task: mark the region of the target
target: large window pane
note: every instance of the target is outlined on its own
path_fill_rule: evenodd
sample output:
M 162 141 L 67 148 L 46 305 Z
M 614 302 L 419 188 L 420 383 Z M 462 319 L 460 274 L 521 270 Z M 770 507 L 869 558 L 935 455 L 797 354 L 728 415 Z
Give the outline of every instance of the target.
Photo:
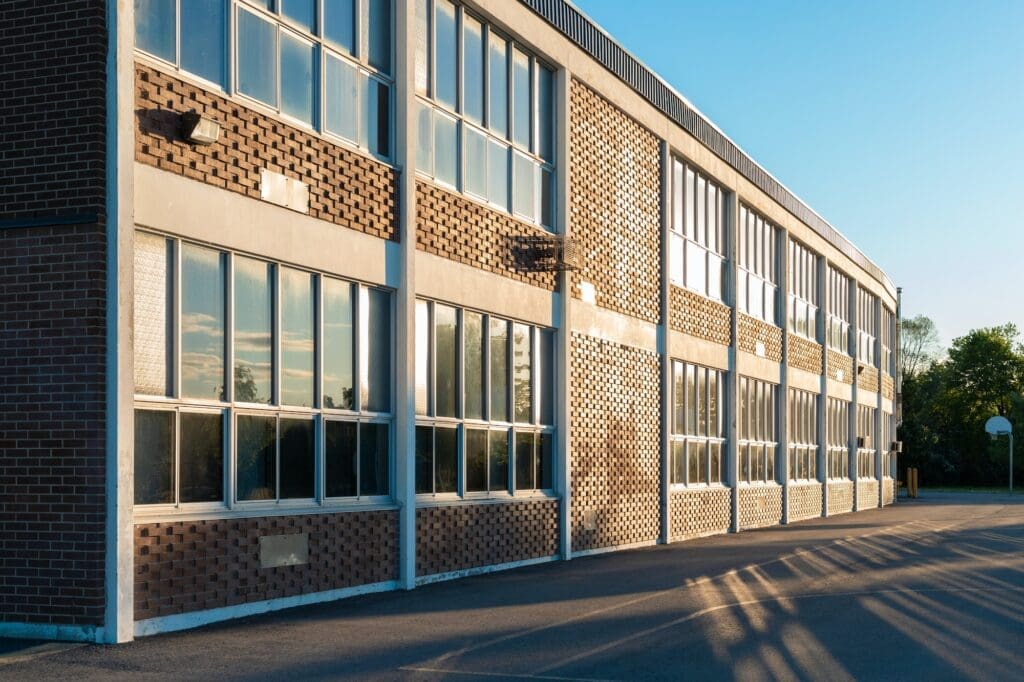
M 453 493 L 458 491 L 458 432 L 456 428 L 447 428 L 437 427 L 435 441 L 435 493 Z
M 314 107 L 313 74 L 313 65 L 315 61 L 316 47 L 282 30 L 280 39 L 281 43 L 281 112 L 306 123 L 312 123 Z
M 434 492 L 434 428 L 429 426 L 415 426 L 415 485 L 417 494 L 429 494 Z
M 392 344 L 390 295 L 387 291 L 363 287 L 361 291 L 361 328 L 360 333 L 363 379 L 362 384 L 363 402 L 362 409 L 379 412 L 391 412 L 391 372 Z
M 357 495 L 357 476 L 356 471 L 357 449 L 357 423 L 344 421 L 326 421 L 325 426 L 325 434 L 324 453 L 325 469 L 324 473 L 326 497 L 350 497 Z M 419 444 L 419 434 L 417 434 L 417 444 Z
M 361 423 L 360 428 L 360 496 L 377 495 L 387 495 L 389 491 L 389 428 L 387 424 L 377 423 Z
M 516 422 L 533 423 L 532 406 L 532 347 L 531 330 L 528 325 L 516 323 L 513 326 L 513 390 Z
M 417 133 L 416 164 L 418 169 L 433 176 L 433 145 L 434 141 L 433 132 L 433 108 L 417 101 L 416 117 Z
M 323 36 L 328 42 L 350 54 L 353 53 L 355 29 L 354 0 L 327 0 L 322 2 L 323 10 Z
M 391 0 L 368 0 L 368 60 L 370 64 L 386 74 L 391 72 Z
M 488 39 L 489 46 L 488 55 L 488 113 L 489 117 L 488 124 L 491 130 L 501 137 L 508 137 L 508 81 L 507 42 L 491 32 Z
M 417 93 L 429 96 L 430 66 L 430 37 L 431 33 L 430 16 L 428 9 L 428 0 L 415 0 L 415 89 Z
M 546 490 L 553 488 L 554 462 L 554 435 L 550 433 L 542 433 L 540 439 L 538 454 L 538 459 L 537 482 L 538 488 Z
M 470 120 L 479 124 L 483 122 L 484 99 L 484 86 L 483 75 L 484 63 L 483 28 L 480 22 L 463 13 L 463 114 Z
M 508 430 L 495 431 L 488 432 L 489 450 L 489 491 L 507 491 L 509 486 L 509 457 Z
M 528 56 L 514 48 L 513 53 L 513 142 L 524 149 L 531 150 L 531 93 L 530 60 Z
M 280 7 L 281 14 L 292 22 L 307 31 L 313 32 L 315 27 L 315 18 L 316 0 L 278 0 Z M 332 4 L 333 0 L 330 0 L 324 4 Z
M 488 193 L 487 174 L 487 137 L 482 133 L 469 126 L 463 126 L 465 133 L 465 169 L 463 175 L 465 190 L 482 198 L 486 198 Z
M 371 152 L 387 158 L 390 154 L 390 86 L 372 77 L 365 77 L 366 107 L 363 139 L 362 144 Z
M 309 407 L 313 406 L 314 386 L 314 363 L 315 275 L 288 268 L 281 268 L 281 403 Z
M 415 379 L 415 408 L 416 414 L 424 415 L 428 413 L 429 405 L 430 346 L 430 329 L 429 302 L 417 300 L 416 305 Z
M 172 242 L 164 237 L 139 232 L 135 234 L 134 258 L 134 380 L 136 393 L 163 396 L 171 395 L 173 316 L 170 311 L 173 294 L 172 275 L 173 269 Z
M 455 417 L 457 408 L 457 370 L 458 364 L 457 341 L 457 314 L 455 308 L 434 304 L 435 349 L 435 412 L 437 416 Z
M 515 467 L 516 471 L 515 490 L 532 490 L 538 487 L 536 483 L 537 468 L 535 458 L 536 434 L 528 432 L 516 432 L 515 437 Z
M 328 54 L 325 61 L 324 95 L 325 101 L 325 130 L 354 142 L 359 139 L 359 93 L 358 70 L 347 62 L 332 55 Z
M 703 294 L 707 294 L 706 273 L 706 251 L 694 242 L 686 242 L 686 263 L 687 267 L 686 276 L 686 285 L 693 290 Z
M 271 403 L 271 383 L 273 355 L 272 342 L 272 286 L 274 266 L 265 262 L 236 256 L 234 260 L 234 385 L 236 401 Z
M 315 466 L 314 443 L 314 422 L 310 419 L 289 419 L 281 418 L 280 426 L 280 499 L 314 498 Z
M 685 451 L 686 445 L 685 441 L 679 440 L 675 440 L 671 442 L 672 450 L 671 473 L 671 482 L 678 484 L 686 484 L 686 462 Z
M 464 388 L 465 394 L 464 401 L 464 416 L 468 419 L 482 419 L 484 415 L 484 378 L 487 370 L 484 364 L 484 349 L 486 341 L 482 315 L 468 311 L 463 313 L 464 333 Z
M 537 65 L 536 72 L 538 78 L 537 87 L 537 94 L 538 100 L 537 107 L 538 155 L 547 161 L 552 162 L 555 156 L 554 133 L 554 109 L 553 74 L 548 68 Z
M 175 62 L 176 22 L 175 0 L 135 0 L 135 35 L 136 47 L 158 57 L 170 62 Z
M 272 106 L 277 106 L 277 58 L 276 49 L 277 31 L 275 26 L 250 12 L 239 9 L 237 31 L 237 89 L 242 93 Z
M 490 319 L 490 378 L 491 384 L 490 407 L 490 420 L 495 421 L 509 421 L 508 392 L 508 322 L 500 319 Z
M 556 391 L 554 366 L 555 358 L 555 341 L 554 332 L 547 330 L 538 330 L 538 361 L 539 365 L 538 372 L 539 384 L 536 388 L 536 399 L 538 403 L 538 417 L 541 424 L 549 425 L 554 424 L 554 408 Z
M 223 461 L 223 416 L 219 414 L 182 413 L 180 417 L 180 431 L 181 435 L 179 472 L 180 478 L 179 494 L 180 502 L 214 502 L 223 500 L 223 482 L 224 478 Z
M 457 120 L 435 111 L 434 122 L 434 175 L 436 180 L 455 187 L 457 181 L 458 159 L 457 126 Z
M 447 0 L 435 0 L 435 99 L 452 110 L 456 108 L 457 74 L 456 7 Z
M 508 174 L 509 152 L 506 146 L 493 140 L 488 141 L 488 197 L 491 202 L 502 209 L 507 209 L 509 198 Z
M 239 415 L 236 422 L 237 496 L 238 500 L 272 500 L 276 498 L 276 418 L 250 415 Z
M 353 311 L 352 284 L 338 280 L 323 277 L 323 320 L 322 324 L 323 346 L 323 406 L 327 408 L 354 409 L 353 354 Z
M 531 159 L 515 151 L 513 155 L 513 210 L 531 219 L 535 219 L 534 164 Z
M 223 86 L 225 82 L 226 40 L 226 4 L 222 2 L 210 2 L 206 0 L 180 0 L 181 41 L 181 68 L 219 85 Z
M 134 503 L 138 505 L 170 503 L 174 503 L 174 452 L 175 444 L 174 427 L 175 413 L 170 411 L 158 411 L 136 410 L 134 422 Z
M 465 488 L 467 492 L 479 492 L 487 490 L 487 449 L 488 431 L 480 429 L 467 429 L 465 431 L 465 461 L 466 473 Z

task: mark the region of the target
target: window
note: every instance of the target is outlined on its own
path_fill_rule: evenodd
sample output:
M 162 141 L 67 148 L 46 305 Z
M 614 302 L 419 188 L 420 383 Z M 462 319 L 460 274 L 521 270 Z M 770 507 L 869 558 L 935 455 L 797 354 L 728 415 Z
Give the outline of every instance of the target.
M 212 82 L 230 94 L 240 94 L 306 126 L 344 140 L 384 159 L 391 156 L 392 84 L 392 0 L 210 0 L 136 0 L 136 48 L 184 72 Z M 229 64 L 234 66 L 234 78 L 229 78 Z M 228 12 L 233 12 L 233 22 L 228 21 Z
M 893 415 L 883 411 L 881 423 L 882 432 L 879 445 L 881 452 L 881 470 L 883 478 L 895 478 L 896 455 L 894 446 L 896 429 Z
M 771 324 L 776 324 L 776 304 L 778 279 L 777 253 L 779 234 L 778 228 L 741 203 L 739 214 L 739 262 L 737 298 L 740 311 Z
M 776 461 L 778 446 L 776 439 L 776 385 L 746 377 L 739 377 L 739 481 L 749 483 L 767 483 L 776 481 Z
M 487 495 L 551 489 L 553 485 L 554 409 L 554 335 L 551 330 L 426 300 L 416 301 L 416 489 L 418 494 Z
M 876 452 L 873 435 L 874 429 L 875 408 L 868 407 L 863 405 L 857 405 L 857 434 L 858 438 L 857 459 L 857 477 L 862 478 L 875 478 L 874 465 L 874 460 Z
M 849 327 L 850 305 L 849 299 L 850 285 L 850 280 L 844 275 L 830 266 L 828 270 L 828 324 L 826 330 L 828 347 L 845 354 L 849 354 Z
M 829 479 L 849 480 L 849 402 L 835 398 L 828 398 L 827 413 L 827 441 L 828 445 L 827 462 L 827 474 Z
M 386 496 L 390 494 L 391 350 L 391 300 L 388 292 L 323 275 L 139 231 L 135 249 L 136 276 L 135 423 L 136 505 L 180 505 L 198 503 L 232 507 L 236 504 L 293 500 L 321 503 L 327 498 Z M 236 483 L 234 500 L 225 494 L 228 479 Z M 230 444 L 235 457 L 225 457 Z
M 789 389 L 789 427 L 788 432 L 789 440 L 788 447 L 789 479 L 793 481 L 817 481 L 817 465 L 818 443 L 817 415 L 818 395 L 813 393 L 796 389 Z
M 877 297 L 858 287 L 857 294 L 858 359 L 869 366 L 878 367 L 875 352 L 875 341 L 878 334 L 878 327 L 875 312 Z
M 881 306 L 880 368 L 891 376 L 895 376 L 895 369 L 894 358 L 892 350 L 896 344 L 896 318 L 894 313 L 884 305 Z
M 670 255 L 670 274 L 672 282 L 716 300 L 722 300 L 723 259 L 725 251 L 724 234 L 724 190 L 707 177 L 678 158 L 672 158 Z
M 700 485 L 721 483 L 722 454 L 724 449 L 724 422 L 721 398 L 724 386 L 724 373 L 717 370 L 673 360 L 672 422 L 670 439 L 671 455 L 671 480 L 672 484 Z
M 416 0 L 416 75 L 418 143 L 417 170 L 440 184 L 465 193 L 492 206 L 549 229 L 553 228 L 554 202 L 554 115 L 553 70 L 460 5 L 447 0 Z
M 789 291 L 787 307 L 787 314 L 789 331 L 813 341 L 817 341 L 818 295 L 817 289 L 818 279 L 817 265 L 818 256 L 800 243 L 790 240 L 789 245 Z

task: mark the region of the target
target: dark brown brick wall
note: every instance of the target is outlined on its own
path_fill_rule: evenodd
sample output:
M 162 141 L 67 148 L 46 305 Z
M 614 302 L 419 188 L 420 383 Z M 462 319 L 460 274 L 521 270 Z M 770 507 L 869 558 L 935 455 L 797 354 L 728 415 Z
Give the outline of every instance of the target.
M 69 226 L 0 230 L 0 508 L 0 622 L 27 622 L 84 625 L 102 625 L 104 609 L 105 505 L 105 234 L 100 225 Z
M 660 152 L 657 138 L 587 86 L 575 80 L 570 89 L 570 187 L 569 206 L 572 236 L 578 240 L 583 252 L 583 265 L 574 280 L 594 284 L 597 305 L 655 323 L 660 320 L 661 237 Z
M 418 508 L 416 514 L 416 571 L 418 576 L 426 576 L 468 569 L 554 556 L 559 552 L 559 501 L 551 499 L 475 504 L 462 502 L 450 505 Z
M 752 354 L 756 354 L 758 342 L 764 345 L 764 358 L 776 362 L 782 362 L 782 332 L 780 328 L 744 314 L 738 314 L 737 328 L 739 349 Z
M 135 64 L 137 129 L 135 156 L 137 161 L 254 198 L 260 199 L 260 170 L 265 168 L 309 184 L 309 215 L 351 229 L 385 239 L 398 240 L 398 171 L 383 163 L 311 133 L 289 125 L 142 64 Z M 221 138 L 217 143 L 207 146 L 186 144 L 180 136 L 179 115 L 191 109 L 221 123 Z
M 486 207 L 476 202 L 426 182 L 418 181 L 416 189 L 417 237 L 417 249 L 551 291 L 556 289 L 557 275 L 552 272 L 527 272 L 517 264 L 517 246 L 515 238 L 525 236 L 551 236 L 547 231 Z
M 726 346 L 731 344 L 731 313 L 729 307 L 683 288 L 670 285 L 669 320 L 671 328 L 677 331 Z
M 670 495 L 670 534 L 673 541 L 727 532 L 731 525 L 731 488 L 698 488 L 673 491 Z
M 818 375 L 822 375 L 823 367 L 823 350 L 821 345 L 791 333 L 788 337 L 788 366 L 799 368 Z
M 659 534 L 661 462 L 660 421 L 660 357 L 655 353 L 580 334 L 571 335 L 571 422 L 572 548 L 576 551 L 623 545 L 655 540 Z
M 135 619 L 138 620 L 395 580 L 398 576 L 398 513 L 394 511 L 363 511 L 342 513 L 139 524 L 135 526 Z M 259 543 L 260 536 L 309 533 L 309 564 L 261 569 Z
M 854 380 L 853 369 L 853 359 L 849 356 L 830 349 L 826 349 L 828 361 L 828 377 L 852 385 Z M 842 379 L 839 378 L 838 371 L 842 371 Z

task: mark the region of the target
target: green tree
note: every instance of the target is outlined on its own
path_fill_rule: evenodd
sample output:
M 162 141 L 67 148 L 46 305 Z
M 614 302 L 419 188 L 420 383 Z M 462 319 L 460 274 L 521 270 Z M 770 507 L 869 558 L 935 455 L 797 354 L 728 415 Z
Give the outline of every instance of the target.
M 912 378 L 932 365 L 940 356 L 941 348 L 936 327 L 931 319 L 923 315 L 919 315 L 902 321 L 900 328 L 900 369 L 904 378 Z

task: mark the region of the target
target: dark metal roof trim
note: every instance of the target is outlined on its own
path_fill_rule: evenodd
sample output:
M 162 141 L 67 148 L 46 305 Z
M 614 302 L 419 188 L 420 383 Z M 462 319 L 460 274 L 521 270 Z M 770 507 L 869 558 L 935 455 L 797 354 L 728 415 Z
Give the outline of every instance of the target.
M 815 231 L 878 281 L 895 297 L 895 286 L 886 274 L 845 237 L 736 146 L 728 137 L 692 108 L 664 81 L 626 50 L 581 12 L 565 0 L 519 0 L 549 23 L 667 116 L 678 124 L 783 207 Z

